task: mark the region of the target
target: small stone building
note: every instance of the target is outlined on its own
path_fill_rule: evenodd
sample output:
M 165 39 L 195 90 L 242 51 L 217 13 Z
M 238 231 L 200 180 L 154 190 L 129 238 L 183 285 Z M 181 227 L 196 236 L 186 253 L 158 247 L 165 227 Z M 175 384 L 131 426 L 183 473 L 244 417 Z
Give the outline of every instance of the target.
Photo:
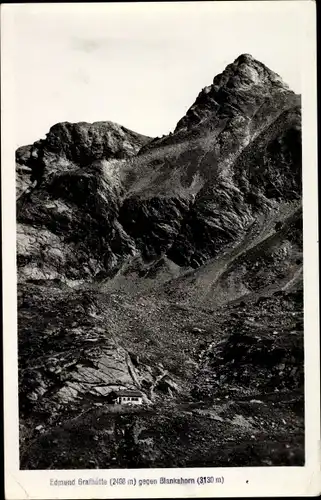
M 120 390 L 116 393 L 117 397 L 116 396 L 115 403 L 118 404 L 124 404 L 139 405 L 143 403 L 143 397 L 141 392 L 137 390 L 133 389 L 123 389 L 125 390 Z

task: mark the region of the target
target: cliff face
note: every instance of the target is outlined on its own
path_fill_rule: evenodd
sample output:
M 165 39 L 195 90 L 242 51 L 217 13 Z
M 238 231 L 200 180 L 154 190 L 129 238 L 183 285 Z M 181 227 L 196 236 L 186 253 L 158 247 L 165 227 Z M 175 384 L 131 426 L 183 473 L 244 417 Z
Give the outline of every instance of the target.
M 170 135 L 152 139 L 135 133 L 111 122 L 59 124 L 52 127 L 44 140 L 19 148 L 16 153 L 17 183 L 17 253 L 19 284 L 19 330 L 20 408 L 23 424 L 24 467 L 50 467 L 40 452 L 37 465 L 28 453 L 30 439 L 43 448 L 34 431 L 35 423 L 42 422 L 45 441 L 52 429 L 94 404 L 101 405 L 110 390 L 125 386 L 139 387 L 148 403 L 169 403 L 178 434 L 172 437 L 179 440 L 180 426 L 202 415 L 202 430 L 190 431 L 196 458 L 190 456 L 186 463 L 199 467 L 205 454 L 209 464 L 212 459 L 204 447 L 194 443 L 199 433 L 222 434 L 222 447 L 229 441 L 227 428 L 217 429 L 217 422 L 225 421 L 224 410 L 208 414 L 209 409 L 174 406 L 186 400 L 213 405 L 216 397 L 263 397 L 267 380 L 279 390 L 290 392 L 287 377 L 302 399 L 303 377 L 300 365 L 303 353 L 302 330 L 302 291 L 301 128 L 300 100 L 277 75 L 247 54 L 236 59 L 204 89 Z M 136 457 L 162 467 L 185 464 L 175 447 L 170 458 L 158 438 L 150 448 L 134 435 Z M 288 430 L 283 427 L 284 413 L 276 411 L 276 421 L 271 447 L 275 465 L 299 463 L 303 454 L 290 456 L 279 453 L 278 440 Z M 116 432 L 110 450 L 115 445 L 115 456 L 98 456 L 103 464 L 129 466 L 118 447 Z M 294 427 L 302 428 L 301 408 L 299 417 L 291 413 L 289 418 L 293 424 L 293 443 L 301 442 Z M 131 429 L 144 427 L 148 435 L 152 431 L 145 417 L 128 416 L 135 421 Z M 171 429 L 171 418 L 153 414 L 151 422 Z M 236 405 L 234 423 L 236 440 L 243 410 Z M 222 464 L 234 465 L 229 453 L 222 452 Z M 242 421 L 251 437 L 254 423 Z M 79 458 L 73 457 L 65 467 L 74 467 Z M 244 367 L 245 375 L 240 377 L 235 365 Z M 277 323 L 282 324 L 282 336 L 276 336 Z M 251 465 L 262 464 L 262 460 L 253 458 Z M 248 453 L 240 450 L 241 463 Z M 207 428 L 208 418 L 215 421 Z M 242 336 L 233 335 L 236 328 Z
M 18 263 L 22 276 L 33 279 L 42 278 L 67 278 L 71 279 L 92 277 L 102 269 L 109 270 L 112 266 L 113 254 L 109 247 L 115 231 L 118 237 L 117 215 L 119 210 L 122 189 L 119 179 L 119 172 L 123 159 L 132 157 L 149 138 L 139 135 L 111 122 L 99 122 L 94 124 L 82 123 L 73 124 L 67 123 L 57 124 L 51 128 L 45 140 L 39 141 L 33 145 L 20 148 L 16 152 L 17 170 L 19 177 L 19 196 L 17 206 L 18 238 Z M 122 239 L 121 246 L 125 247 L 124 254 L 131 252 L 134 244 L 126 234 Z M 24 186 L 30 187 L 24 191 Z

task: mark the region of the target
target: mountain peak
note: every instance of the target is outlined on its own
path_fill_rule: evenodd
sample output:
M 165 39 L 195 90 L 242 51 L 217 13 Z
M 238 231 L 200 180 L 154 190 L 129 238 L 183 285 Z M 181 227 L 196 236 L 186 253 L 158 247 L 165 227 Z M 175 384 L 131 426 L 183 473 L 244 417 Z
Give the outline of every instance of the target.
M 255 60 L 254 59 L 252 55 L 247 53 L 244 53 L 237 57 L 237 60 L 236 58 L 235 63 L 250 63 Z
M 22 146 L 16 152 L 16 163 L 28 166 L 34 165 L 35 161 L 41 164 L 41 170 L 46 166 L 42 163 L 50 161 L 58 165 L 57 159 L 62 157 L 71 162 L 82 166 L 91 164 L 97 160 L 122 159 L 135 156 L 142 146 L 151 140 L 151 138 L 135 132 L 112 121 L 98 121 L 93 123 L 83 122 L 79 122 L 73 123 L 65 121 L 54 124 L 46 135 L 46 138 L 36 142 L 32 145 Z
M 244 53 L 237 57 L 234 62 L 226 66 L 223 72 L 214 77 L 212 85 L 207 86 L 201 91 L 193 105 L 189 109 L 186 114 L 178 123 L 175 132 L 184 131 L 189 130 L 204 120 L 212 116 L 223 115 L 227 112 L 234 114 L 243 114 L 242 105 L 245 98 L 248 103 L 253 103 L 255 108 L 257 103 L 261 102 L 275 94 L 293 93 L 288 86 L 279 75 L 271 70 L 262 63 L 249 54 Z M 248 105 L 246 106 L 245 113 L 251 112 Z
M 288 85 L 284 83 L 281 77 L 276 73 L 271 70 L 261 62 L 257 60 L 250 54 L 241 54 L 233 63 L 228 65 L 223 72 L 214 78 L 213 83 L 217 91 L 221 86 L 226 86 L 230 88 L 235 88 L 239 87 L 243 89 L 258 85 L 259 86 L 266 86 L 267 89 L 274 86 L 285 90 L 289 90 Z

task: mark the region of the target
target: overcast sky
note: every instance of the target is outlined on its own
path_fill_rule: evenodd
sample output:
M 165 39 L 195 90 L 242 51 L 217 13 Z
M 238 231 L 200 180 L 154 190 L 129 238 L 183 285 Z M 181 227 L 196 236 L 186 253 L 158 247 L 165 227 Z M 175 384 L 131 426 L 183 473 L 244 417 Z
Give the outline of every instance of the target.
M 22 4 L 11 7 L 10 32 L 13 56 L 16 145 L 28 144 L 43 137 L 52 125 L 61 121 L 114 121 L 136 131 L 150 136 L 163 135 L 174 129 L 177 122 L 191 105 L 202 88 L 212 82 L 213 78 L 242 53 L 249 53 L 282 76 L 294 91 L 300 92 L 300 46 L 302 30 L 298 2 L 182 2 L 178 3 L 52 4 Z

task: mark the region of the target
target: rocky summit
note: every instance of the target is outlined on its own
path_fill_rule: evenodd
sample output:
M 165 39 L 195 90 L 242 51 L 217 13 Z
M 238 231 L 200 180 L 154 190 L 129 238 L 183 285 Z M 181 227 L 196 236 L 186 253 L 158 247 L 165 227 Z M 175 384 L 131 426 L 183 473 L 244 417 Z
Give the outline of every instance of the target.
M 301 132 L 301 100 L 274 72 L 248 54 L 242 54 L 203 90 L 170 134 L 159 138 L 145 137 L 113 122 L 81 123 L 59 123 L 50 128 L 46 138 L 16 150 L 20 448 L 20 466 L 24 469 L 38 469 L 211 466 L 304 465 L 304 420 Z M 114 404 L 111 395 L 136 389 L 141 393 L 140 405 Z

